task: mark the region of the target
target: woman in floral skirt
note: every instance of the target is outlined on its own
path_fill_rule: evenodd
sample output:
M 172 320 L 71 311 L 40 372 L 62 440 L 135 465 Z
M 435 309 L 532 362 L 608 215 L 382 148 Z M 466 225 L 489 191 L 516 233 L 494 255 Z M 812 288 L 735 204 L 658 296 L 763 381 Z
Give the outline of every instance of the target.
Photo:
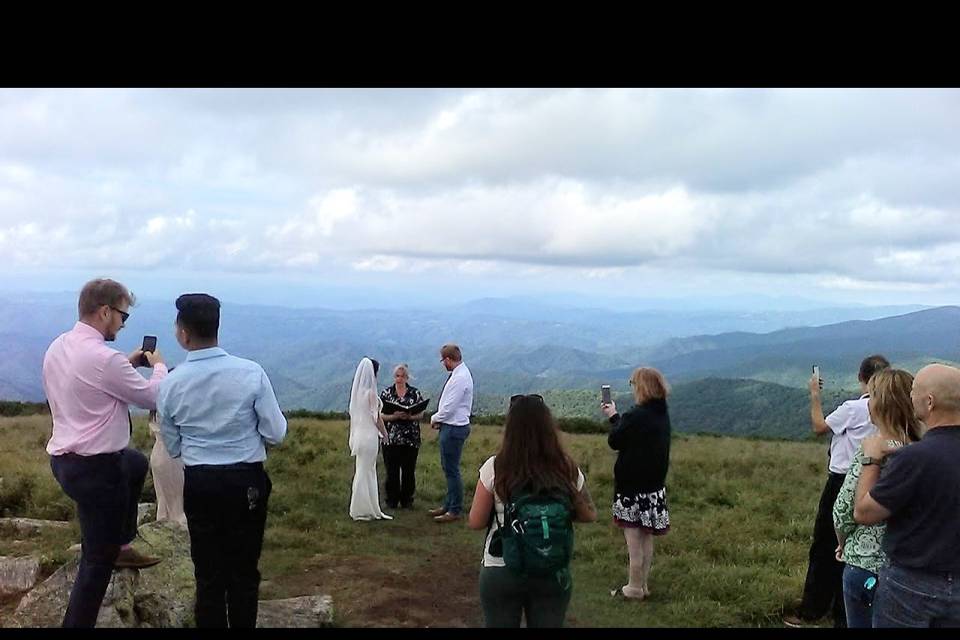
M 614 473 L 614 487 L 613 514 L 614 522 L 623 530 L 629 554 L 629 582 L 613 591 L 612 595 L 641 601 L 650 595 L 648 581 L 653 555 L 653 538 L 668 533 L 670 525 L 665 492 L 665 480 L 668 470 L 671 430 L 666 400 L 670 389 L 661 373 L 655 369 L 642 367 L 635 370 L 630 379 L 636 405 L 621 416 L 613 402 L 600 406 L 612 425 L 608 438 L 609 446 L 618 452 Z

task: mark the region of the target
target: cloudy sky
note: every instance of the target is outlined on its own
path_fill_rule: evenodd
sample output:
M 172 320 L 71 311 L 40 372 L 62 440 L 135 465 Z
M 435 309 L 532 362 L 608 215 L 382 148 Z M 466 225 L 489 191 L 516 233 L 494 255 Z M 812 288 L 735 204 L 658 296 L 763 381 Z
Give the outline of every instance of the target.
M 154 297 L 205 289 L 239 302 L 294 302 L 316 306 L 347 300 L 375 304 L 385 296 L 414 302 L 547 292 L 649 297 L 746 295 L 791 295 L 822 301 L 960 303 L 960 90 L 799 90 L 793 89 L 693 90 L 250 90 L 10 90 L 0 90 L 0 247 L 4 289 L 75 290 L 90 276 L 120 276 L 141 296 Z

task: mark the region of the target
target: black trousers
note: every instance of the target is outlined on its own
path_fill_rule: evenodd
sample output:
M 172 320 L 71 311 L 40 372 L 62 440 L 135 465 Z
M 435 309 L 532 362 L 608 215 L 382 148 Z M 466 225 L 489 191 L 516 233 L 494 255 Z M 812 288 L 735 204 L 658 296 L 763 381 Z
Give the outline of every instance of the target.
M 54 476 L 67 495 L 76 503 L 81 532 L 81 555 L 78 569 L 62 624 L 63 627 L 93 628 L 114 568 L 114 564 L 122 545 L 130 543 L 136 535 L 138 502 L 149 465 L 146 457 L 138 451 L 129 448 L 118 452 L 88 456 L 69 453 L 51 457 L 50 464 Z
M 387 474 L 385 491 L 387 503 L 393 505 L 400 504 L 404 506 L 409 506 L 413 503 L 416 485 L 415 471 L 419 448 L 407 445 L 384 445 L 382 448 Z
M 187 520 L 196 580 L 196 595 L 195 614 L 197 628 L 252 628 L 256 625 L 260 577 L 258 563 L 262 548 L 268 500 L 273 486 L 261 462 L 231 465 L 200 465 L 184 467 L 184 509 Z
M 832 511 L 834 503 L 845 478 L 844 474 L 830 472 L 822 493 L 814 526 L 813 539 L 809 552 L 809 561 L 802 600 L 798 613 L 803 618 L 814 619 L 822 617 L 832 610 L 835 626 L 845 626 L 846 619 L 842 586 L 843 563 L 836 560 L 835 552 L 838 542 L 833 523 Z

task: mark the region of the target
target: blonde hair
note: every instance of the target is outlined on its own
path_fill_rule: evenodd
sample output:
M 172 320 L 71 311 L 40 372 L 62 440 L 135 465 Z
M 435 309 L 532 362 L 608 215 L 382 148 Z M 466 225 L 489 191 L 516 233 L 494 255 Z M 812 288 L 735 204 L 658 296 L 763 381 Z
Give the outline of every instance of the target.
M 394 366 L 393 373 L 394 377 L 401 369 L 405 373 L 408 379 L 410 378 L 408 365 L 405 363 L 401 363 Z
M 663 375 L 657 369 L 646 367 L 642 367 L 635 369 L 629 381 L 634 388 L 635 401 L 639 404 L 651 399 L 660 399 L 664 400 L 670 395 L 670 388 Z
M 869 405 L 871 417 L 875 422 L 879 422 L 896 433 L 896 437 L 904 442 L 918 441 L 922 432 L 919 420 L 915 416 L 911 395 L 913 376 L 908 372 L 900 369 L 886 368 L 875 373 L 868 382 L 867 389 L 870 396 Z

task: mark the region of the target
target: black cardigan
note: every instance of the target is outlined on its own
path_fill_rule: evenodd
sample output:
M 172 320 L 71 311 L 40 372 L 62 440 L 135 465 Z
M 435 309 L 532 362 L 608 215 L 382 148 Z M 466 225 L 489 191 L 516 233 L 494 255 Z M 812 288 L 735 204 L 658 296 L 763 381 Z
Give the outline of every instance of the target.
M 634 407 L 622 415 L 616 414 L 609 419 L 612 427 L 608 437 L 608 445 L 619 452 L 614 468 L 615 492 L 622 494 L 651 493 L 664 487 L 668 467 L 671 430 L 666 400 L 652 399 Z

